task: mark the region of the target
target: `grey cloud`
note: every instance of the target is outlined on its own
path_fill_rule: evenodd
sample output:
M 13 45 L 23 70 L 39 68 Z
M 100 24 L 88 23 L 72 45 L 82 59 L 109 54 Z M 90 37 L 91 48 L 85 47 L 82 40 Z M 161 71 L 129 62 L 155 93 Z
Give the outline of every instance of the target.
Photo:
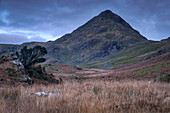
M 35 42 L 39 41 L 37 42 L 43 42 L 47 41 L 47 40 L 40 37 L 32 37 L 28 40 L 33 41 L 37 41 Z
M 46 40 L 40 37 L 31 37 L 30 39 L 26 37 L 21 35 L 9 34 L 0 34 L 0 44 L 20 44 L 26 42 L 36 41 L 41 42 L 45 42 Z
M 169 0 L 106 0 L 66 0 L 49 0 L 51 1 L 43 0 L 0 0 L 0 15 L 3 11 L 7 11 L 10 13 L 2 18 L 6 18 L 4 19 L 0 18 L 0 28 L 5 27 L 16 29 L 22 29 L 26 30 L 39 32 L 43 32 L 47 34 L 50 34 L 55 37 L 65 34 L 72 31 L 78 27 L 86 22 L 93 17 L 99 14 L 102 10 L 110 9 L 114 12 L 119 15 L 124 19 L 131 25 L 145 36 L 150 39 L 159 40 L 166 37 L 166 36 L 170 35 L 168 30 L 170 29 L 170 7 L 169 9 L 170 4 Z M 27 34 L 22 33 L 27 38 Z
M 0 34 L 0 44 L 6 44 L 7 43 L 14 44 L 12 43 L 16 44 L 20 44 L 20 43 L 28 41 L 28 38 L 27 38 L 23 36 L 18 35 L 4 34 Z

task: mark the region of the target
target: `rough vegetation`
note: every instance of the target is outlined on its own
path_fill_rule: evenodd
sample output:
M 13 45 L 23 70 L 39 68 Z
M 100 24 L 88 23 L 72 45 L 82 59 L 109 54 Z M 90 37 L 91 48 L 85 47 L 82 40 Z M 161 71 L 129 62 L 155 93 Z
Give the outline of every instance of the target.
M 4 88 L 0 88 L 0 113 L 16 113 L 20 112 L 33 113 L 113 113 L 111 112 L 118 113 L 144 113 L 142 112 L 149 113 L 170 113 L 170 84 L 164 84 L 160 83 L 150 84 L 144 81 L 124 81 L 120 82 L 112 81 L 99 81 L 95 80 L 91 81 L 88 81 L 81 82 L 67 82 L 61 85 L 56 85 L 44 86 L 38 85 L 31 87 L 26 87 Z M 28 95 L 29 93 L 34 92 L 38 92 L 43 91 L 50 92 L 57 89 L 63 94 L 56 95 L 49 97 L 41 97 L 32 95 Z
M 44 61 L 44 58 L 40 58 L 44 55 L 43 54 L 47 53 L 46 49 L 42 47 L 38 46 L 36 46 L 36 47 L 28 49 L 25 47 L 21 50 L 21 54 L 17 53 L 18 60 L 15 56 L 10 55 L 6 55 L 0 56 L 0 62 L 1 60 L 0 67 L 0 82 L 1 86 L 7 86 L 14 85 L 12 86 L 24 85 L 28 85 L 26 84 L 32 85 L 32 83 L 36 82 L 36 84 L 41 84 L 58 83 L 56 84 L 60 83 L 61 80 L 57 79 L 55 79 L 53 75 L 47 73 L 44 67 L 41 67 L 41 65 L 34 64 L 37 63 Z M 20 66 L 23 65 L 25 66 Z
M 20 54 L 17 52 L 16 53 L 18 59 L 22 64 L 23 65 L 26 72 L 27 74 L 28 72 L 29 77 L 31 77 L 41 80 L 48 80 L 53 78 L 53 75 L 51 74 L 47 74 L 44 67 L 43 69 L 41 66 L 41 65 L 36 66 L 32 66 L 35 64 L 45 62 L 46 60 L 45 58 L 41 58 L 46 54 L 47 54 L 47 51 L 45 47 L 37 46 L 36 46 L 32 48 L 27 49 L 27 46 L 26 46 L 22 48 Z M 56 81 L 58 82 L 57 79 Z

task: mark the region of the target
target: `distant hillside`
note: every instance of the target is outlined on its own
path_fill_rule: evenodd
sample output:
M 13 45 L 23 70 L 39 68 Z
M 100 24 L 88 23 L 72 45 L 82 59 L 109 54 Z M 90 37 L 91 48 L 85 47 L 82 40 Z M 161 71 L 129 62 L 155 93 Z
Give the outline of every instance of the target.
M 18 48 L 19 50 L 20 45 L 6 44 L 0 44 L 0 55 L 3 54 L 14 53 Z

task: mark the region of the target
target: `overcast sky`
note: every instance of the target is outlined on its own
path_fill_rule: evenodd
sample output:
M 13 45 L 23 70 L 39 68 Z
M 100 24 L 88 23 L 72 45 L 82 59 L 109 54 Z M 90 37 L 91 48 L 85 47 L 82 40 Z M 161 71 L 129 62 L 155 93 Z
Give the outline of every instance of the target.
M 37 41 L 43 41 L 54 40 L 58 38 L 67 33 L 71 32 L 88 21 L 89 20 L 103 11 L 109 9 L 120 16 L 131 25 L 134 29 L 138 30 L 141 34 L 151 40 L 159 40 L 170 37 L 170 0 L 0 0 L 0 43 L 5 43 L 20 44 L 24 42 Z

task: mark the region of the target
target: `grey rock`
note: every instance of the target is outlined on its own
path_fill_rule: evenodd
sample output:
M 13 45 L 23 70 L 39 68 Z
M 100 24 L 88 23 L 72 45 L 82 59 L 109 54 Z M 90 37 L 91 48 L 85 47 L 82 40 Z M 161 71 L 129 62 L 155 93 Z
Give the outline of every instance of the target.
M 34 80 L 33 80 L 29 77 L 25 77 L 27 78 L 19 78 L 17 79 L 21 82 L 25 82 L 29 84 L 30 85 L 34 84 Z
M 55 90 L 51 92 L 40 92 L 32 93 L 28 93 L 28 95 L 34 95 L 42 97 L 49 97 L 57 95 L 62 95 L 62 92 L 58 91 L 59 90 Z
M 20 66 L 18 67 L 24 69 L 24 67 L 22 63 L 17 59 L 18 60 L 11 61 L 18 66 Z

